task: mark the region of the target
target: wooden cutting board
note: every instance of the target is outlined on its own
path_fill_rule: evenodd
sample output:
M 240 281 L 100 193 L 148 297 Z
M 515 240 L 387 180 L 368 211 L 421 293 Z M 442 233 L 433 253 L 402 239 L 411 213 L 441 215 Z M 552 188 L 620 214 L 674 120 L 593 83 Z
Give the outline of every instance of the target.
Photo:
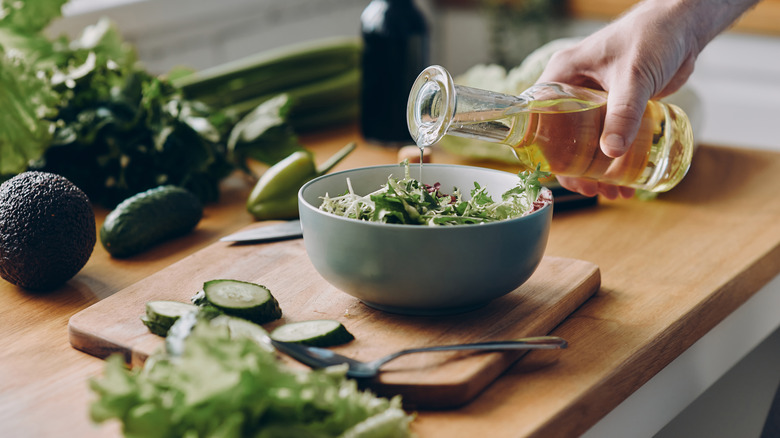
M 139 318 L 147 301 L 165 299 L 188 302 L 207 280 L 225 278 L 256 282 L 268 287 L 280 303 L 284 314 L 282 319 L 264 326 L 269 331 L 281 323 L 313 319 L 338 319 L 355 335 L 355 341 L 333 349 L 361 360 L 370 360 L 403 348 L 440 344 L 506 339 L 547 334 L 597 290 L 600 284 L 600 273 L 597 266 L 589 262 L 565 258 L 545 257 L 534 275 L 521 287 L 477 310 L 449 316 L 406 316 L 386 313 L 368 307 L 355 298 L 340 291 L 321 278 L 309 261 L 301 239 L 255 245 L 245 245 L 217 242 L 77 313 L 69 320 L 69 339 L 73 347 L 99 357 L 121 352 L 130 364 L 139 365 L 162 344 L 162 338 L 150 333 Z M 415 408 L 449 408 L 467 403 L 522 356 L 522 352 L 437 352 L 404 356 L 386 365 L 381 375 L 367 384 L 377 393 L 388 396 L 401 393 L 406 404 Z

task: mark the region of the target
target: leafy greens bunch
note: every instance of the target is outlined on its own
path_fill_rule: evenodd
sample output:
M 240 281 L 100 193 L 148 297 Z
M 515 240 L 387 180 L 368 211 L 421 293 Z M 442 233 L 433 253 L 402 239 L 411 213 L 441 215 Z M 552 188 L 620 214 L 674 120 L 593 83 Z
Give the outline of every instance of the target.
M 500 201 L 494 201 L 485 188 L 475 182 L 468 198 L 464 197 L 459 189 L 455 188 L 453 194 L 445 194 L 440 191 L 440 184 L 425 185 L 410 176 L 408 161 L 404 161 L 405 175 L 401 180 L 389 176 L 387 183 L 378 190 L 364 196 L 356 194 L 348 178 L 347 183 L 347 192 L 341 196 L 331 197 L 326 194 L 320 207 L 324 211 L 341 216 L 361 220 L 398 224 L 429 225 L 453 225 L 476 224 L 502 220 L 523 216 L 532 212 L 541 205 L 538 200 L 542 187 L 540 180 L 549 175 L 539 170 L 519 172 L 517 185 L 502 194 Z
M 120 419 L 126 437 L 162 438 L 187 437 L 274 437 L 321 438 L 333 437 L 354 438 L 398 438 L 410 436 L 409 425 L 413 418 L 400 407 L 400 398 L 386 399 L 358 389 L 355 381 L 346 379 L 341 368 L 307 371 L 286 367 L 270 352 L 248 337 L 230 337 L 227 327 L 197 324 L 186 339 L 180 356 L 171 356 L 163 351 L 150 357 L 142 369 L 127 370 L 121 357 L 113 356 L 108 359 L 104 376 L 91 382 L 91 388 L 98 397 L 91 407 L 91 417 L 97 422 Z
M 85 29 L 81 36 L 71 41 L 64 36 L 48 40 L 42 30 L 59 15 L 66 0 L 19 0 L 0 4 L 0 105 L 4 110 L 0 117 L 0 178 L 4 179 L 29 169 L 48 171 L 64 175 L 87 193 L 93 202 L 111 207 L 131 195 L 166 183 L 188 188 L 204 202 L 217 201 L 219 182 L 236 168 L 247 169 L 245 161 L 248 157 L 270 160 L 269 164 L 301 147 L 284 118 L 289 108 L 286 98 L 273 99 L 240 126 L 241 133 L 230 134 L 237 122 L 199 102 L 187 99 L 167 79 L 149 74 L 139 63 L 134 48 L 125 42 L 112 24 L 106 18 Z M 258 139 L 267 134 L 273 137 L 272 143 L 282 150 L 267 153 L 268 143 Z

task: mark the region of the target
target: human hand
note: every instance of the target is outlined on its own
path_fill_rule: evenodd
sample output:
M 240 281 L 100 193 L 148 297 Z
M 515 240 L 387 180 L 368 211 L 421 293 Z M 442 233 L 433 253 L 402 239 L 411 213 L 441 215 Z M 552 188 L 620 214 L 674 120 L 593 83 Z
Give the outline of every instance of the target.
M 685 83 L 693 71 L 696 58 L 706 44 L 756 1 L 751 0 L 704 2 L 693 0 L 644 0 L 620 18 L 571 47 L 553 54 L 538 82 L 563 82 L 608 91 L 606 114 L 600 141 L 601 151 L 609 157 L 616 158 L 625 154 L 636 137 L 647 102 L 652 98 L 660 98 L 676 91 Z M 600 194 L 609 199 L 633 196 L 635 190 L 577 178 L 559 177 L 559 181 L 565 188 L 590 196 Z

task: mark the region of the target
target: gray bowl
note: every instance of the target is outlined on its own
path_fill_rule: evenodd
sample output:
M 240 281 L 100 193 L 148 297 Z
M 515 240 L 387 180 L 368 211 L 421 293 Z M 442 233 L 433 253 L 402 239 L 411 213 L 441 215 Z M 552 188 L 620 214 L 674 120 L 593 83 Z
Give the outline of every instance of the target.
M 525 217 L 477 225 L 431 226 L 386 224 L 354 220 L 324 212 L 318 209 L 323 195 L 337 196 L 346 192 L 348 177 L 356 193 L 366 194 L 380 188 L 391 174 L 398 178 L 403 178 L 404 168 L 398 164 L 360 168 L 324 175 L 307 183 L 300 189 L 298 197 L 304 244 L 311 262 L 322 277 L 332 285 L 374 308 L 394 313 L 424 315 L 446 314 L 467 311 L 481 306 L 518 288 L 532 275 L 542 259 L 548 238 L 552 215 L 552 203 Z M 469 193 L 475 181 L 488 190 L 494 199 L 517 183 L 516 174 L 491 169 L 457 165 L 425 164 L 423 168 L 423 183 L 441 183 L 443 192 L 451 193 L 456 186 L 465 194 Z M 410 165 L 411 176 L 419 178 L 419 165 Z

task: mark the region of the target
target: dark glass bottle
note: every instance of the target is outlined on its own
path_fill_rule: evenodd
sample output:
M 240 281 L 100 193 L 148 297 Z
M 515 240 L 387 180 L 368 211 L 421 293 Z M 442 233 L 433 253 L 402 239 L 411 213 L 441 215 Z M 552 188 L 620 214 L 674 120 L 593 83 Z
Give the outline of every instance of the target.
M 428 27 L 424 16 L 412 0 L 372 0 L 361 15 L 361 27 L 364 46 L 362 66 L 361 132 L 366 140 L 387 145 L 399 145 L 413 143 L 406 123 L 406 108 L 410 90 L 417 76 L 429 64 L 429 40 Z

